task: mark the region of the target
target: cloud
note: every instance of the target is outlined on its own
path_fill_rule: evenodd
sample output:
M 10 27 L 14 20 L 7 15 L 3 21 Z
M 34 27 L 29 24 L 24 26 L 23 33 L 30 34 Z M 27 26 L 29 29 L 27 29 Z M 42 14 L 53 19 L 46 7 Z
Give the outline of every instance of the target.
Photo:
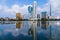
M 5 13 L 11 15 L 16 15 L 16 13 L 20 12 L 23 16 L 24 14 L 24 16 L 29 14 L 28 10 L 28 6 L 32 6 L 33 5 L 28 5 L 20 6 L 17 4 L 12 5 L 11 7 L 4 5 L 0 5 L 0 10 L 1 10 Z M 37 7 L 37 13 L 40 13 L 42 9 L 39 7 Z
M 29 15 L 28 10 L 28 6 L 33 6 L 31 5 L 26 5 L 20 6 L 17 4 L 12 5 L 11 7 L 5 5 L 1 5 L 0 3 L 0 12 L 1 10 L 0 14 L 1 12 L 2 14 L 0 17 L 10 17 L 15 18 L 16 17 L 16 13 L 20 12 L 24 17 L 24 18 L 28 18 L 28 13 Z
M 2 10 L 3 12 L 10 13 L 14 13 L 12 14 L 20 12 L 22 14 L 27 14 L 28 12 L 28 6 L 30 5 L 19 6 L 18 4 L 14 4 L 13 7 L 12 5 L 10 9 L 9 7 L 4 5 L 0 5 L 0 10 Z
M 52 11 L 53 11 L 55 16 L 60 16 L 60 0 L 50 0 L 52 7 Z

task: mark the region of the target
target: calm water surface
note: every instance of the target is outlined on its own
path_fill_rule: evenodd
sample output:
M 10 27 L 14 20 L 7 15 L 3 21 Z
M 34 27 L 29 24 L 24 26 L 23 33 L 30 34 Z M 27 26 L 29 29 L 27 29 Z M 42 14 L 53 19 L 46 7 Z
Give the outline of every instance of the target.
M 7 21 L 1 22 L 0 20 L 0 40 L 60 40 L 60 21 L 43 21 L 45 22 L 37 21 L 10 21 L 12 22 Z

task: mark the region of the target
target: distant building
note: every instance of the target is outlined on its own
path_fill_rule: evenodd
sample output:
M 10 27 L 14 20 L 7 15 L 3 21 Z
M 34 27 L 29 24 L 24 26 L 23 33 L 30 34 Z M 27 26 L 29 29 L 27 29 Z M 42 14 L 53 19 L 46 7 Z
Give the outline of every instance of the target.
M 37 19 L 40 19 L 40 14 L 37 14 Z
M 60 17 L 58 16 L 50 16 L 49 19 L 60 19 Z
M 46 20 L 46 13 L 48 12 L 42 12 L 41 16 L 42 14 L 42 18 L 45 18 Z
M 17 12 L 16 17 L 17 20 L 20 19 L 20 13 L 18 13 Z
M 5 19 L 4 18 L 0 18 L 0 21 L 4 21 Z
M 22 17 L 21 13 L 17 13 L 16 16 L 16 20 L 18 20 L 23 19 L 23 15 Z
M 6 21 L 10 20 L 10 18 L 6 17 L 5 20 Z
M 41 19 L 44 20 L 48 20 L 49 18 L 49 17 L 46 11 L 45 11 L 41 13 Z

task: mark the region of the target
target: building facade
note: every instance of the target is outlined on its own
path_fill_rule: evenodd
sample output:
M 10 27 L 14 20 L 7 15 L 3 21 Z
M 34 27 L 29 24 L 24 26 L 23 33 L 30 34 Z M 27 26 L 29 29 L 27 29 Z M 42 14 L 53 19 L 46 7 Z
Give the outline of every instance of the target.
M 48 12 L 42 12 L 41 14 L 42 18 L 46 19 L 47 13 Z
M 29 20 L 32 20 L 33 18 L 33 9 L 32 5 L 28 7 L 29 16 Z
M 40 14 L 37 14 L 37 19 L 40 19 Z
M 33 5 L 28 7 L 29 17 L 30 20 L 37 20 L 36 8 L 37 3 L 38 2 L 34 1 Z
M 36 8 L 37 3 L 38 2 L 34 1 L 33 8 L 33 20 L 37 20 Z
M 20 20 L 23 19 L 23 15 L 22 17 L 21 13 L 17 13 L 16 16 L 16 20 Z

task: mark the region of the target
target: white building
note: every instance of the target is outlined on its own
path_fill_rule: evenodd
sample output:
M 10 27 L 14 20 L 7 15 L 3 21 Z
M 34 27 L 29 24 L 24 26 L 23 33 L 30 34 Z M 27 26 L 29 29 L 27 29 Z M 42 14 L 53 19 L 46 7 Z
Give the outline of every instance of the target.
M 38 2 L 34 1 L 33 8 L 33 20 L 37 20 L 36 8 L 37 3 Z
M 60 19 L 60 17 L 56 16 L 49 16 L 49 19 Z

